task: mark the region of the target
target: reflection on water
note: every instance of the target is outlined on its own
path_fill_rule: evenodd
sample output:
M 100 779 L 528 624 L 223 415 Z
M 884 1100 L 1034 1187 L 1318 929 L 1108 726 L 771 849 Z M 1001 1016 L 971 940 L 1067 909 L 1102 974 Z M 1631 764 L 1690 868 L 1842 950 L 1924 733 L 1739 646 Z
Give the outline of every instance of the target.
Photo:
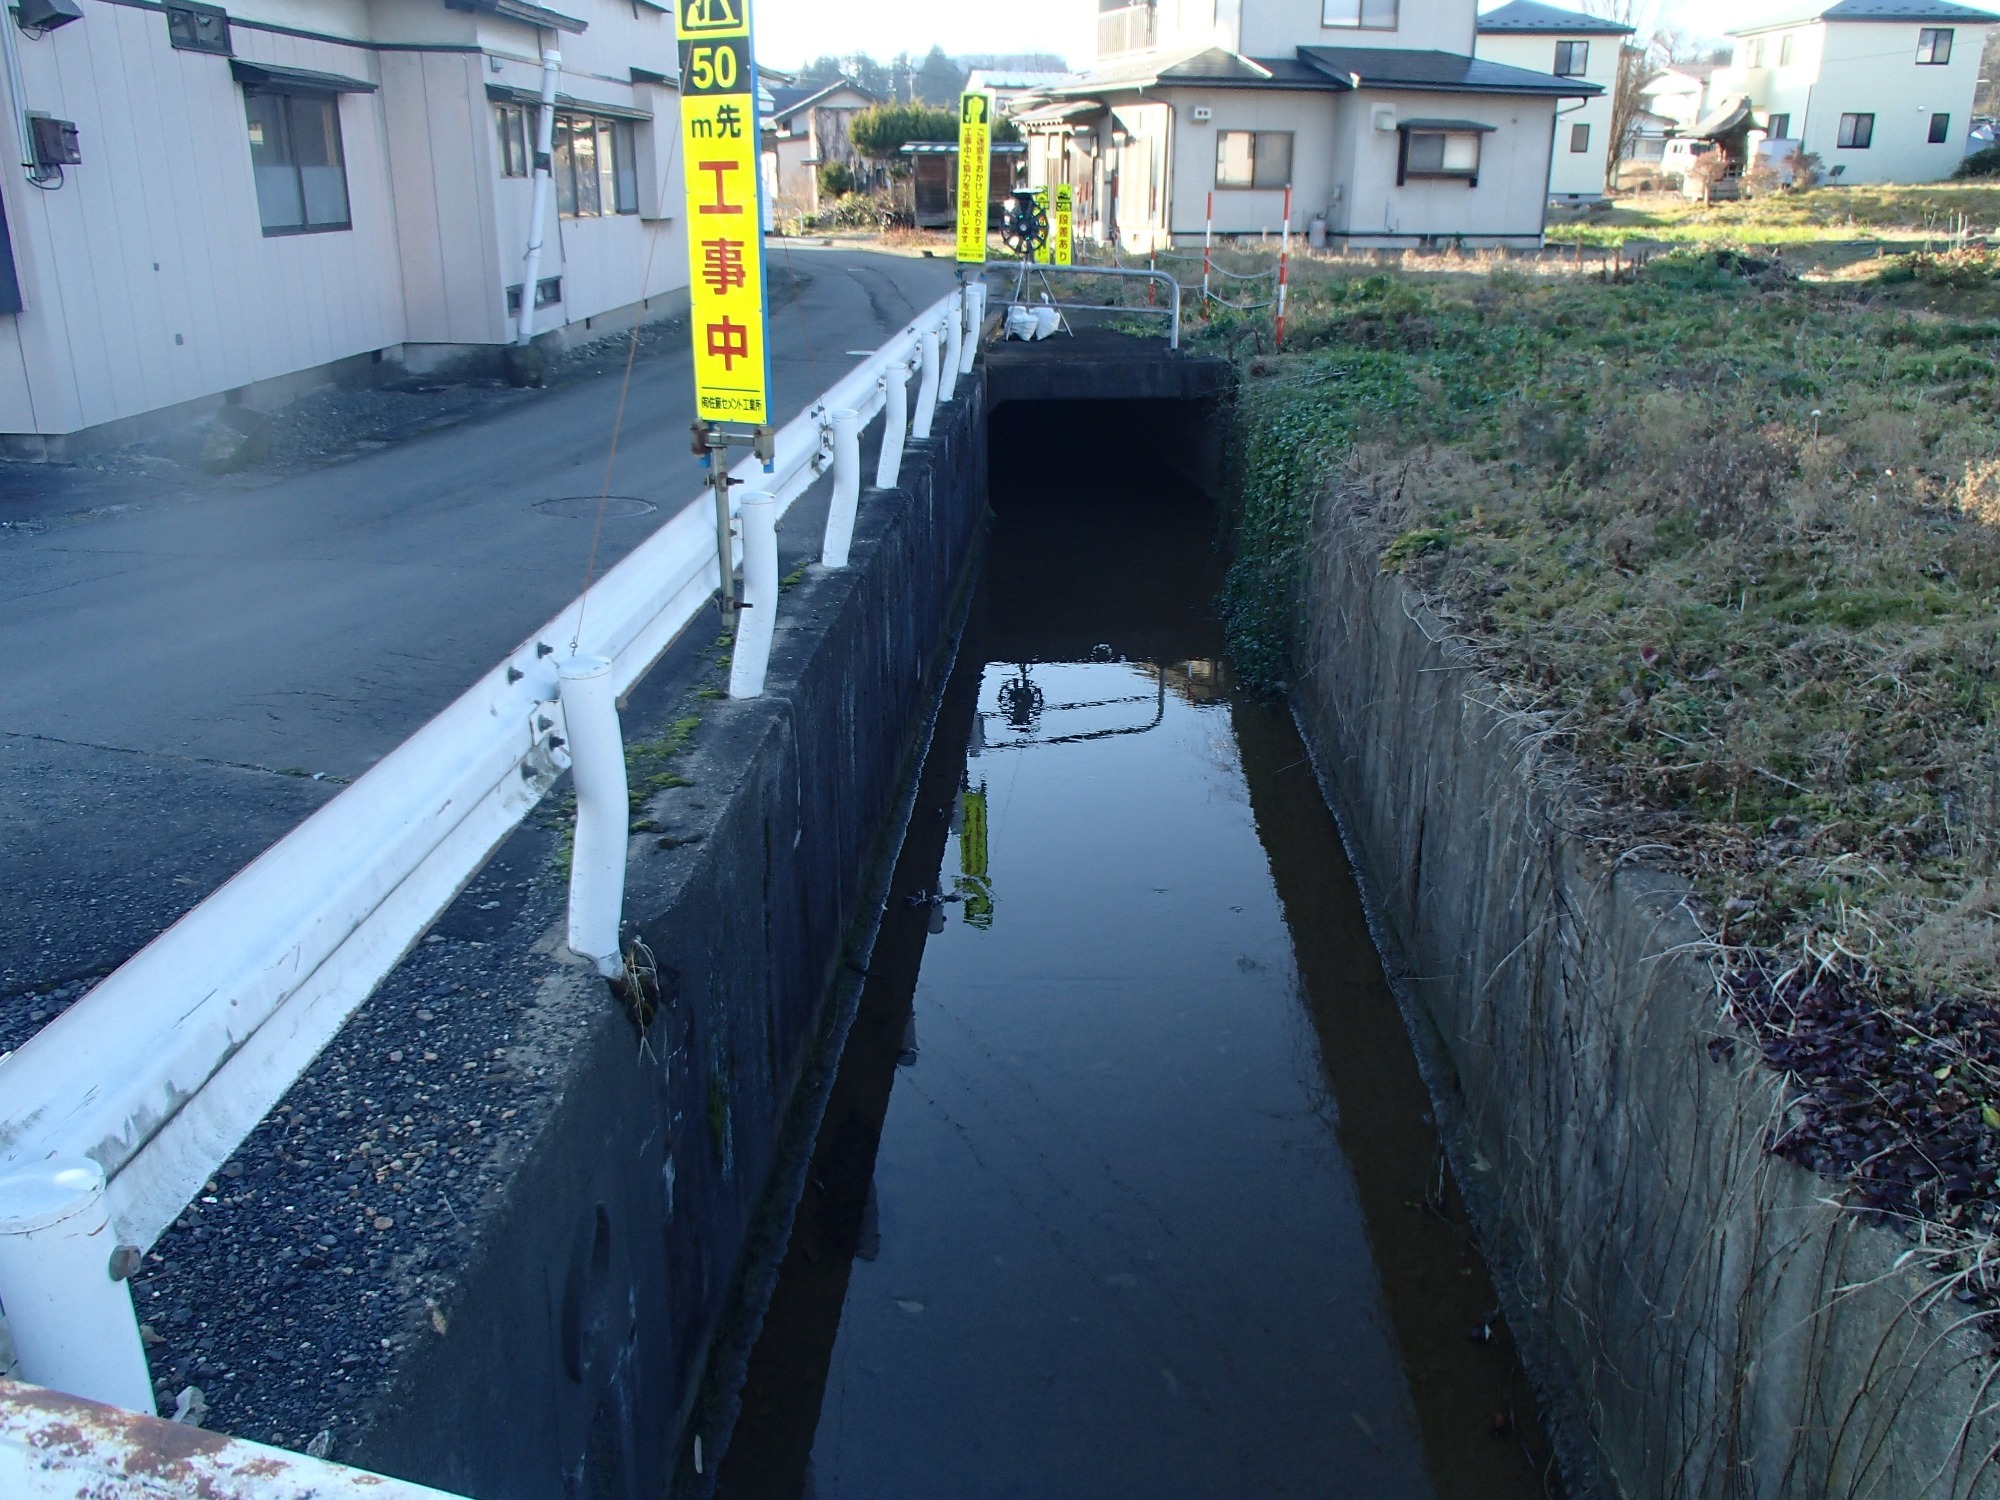
M 1425 1100 L 1303 752 L 1282 715 L 1233 699 L 1208 606 L 1215 582 L 1201 514 L 1155 493 L 1003 504 L 982 591 L 926 767 L 885 919 L 719 1484 L 728 1497 L 1226 1496 L 1540 1496 L 1538 1435 L 1503 1329 L 1487 1340 L 1491 1296 L 1427 1125 Z M 1094 560 L 1088 593 L 1069 587 L 1063 557 Z

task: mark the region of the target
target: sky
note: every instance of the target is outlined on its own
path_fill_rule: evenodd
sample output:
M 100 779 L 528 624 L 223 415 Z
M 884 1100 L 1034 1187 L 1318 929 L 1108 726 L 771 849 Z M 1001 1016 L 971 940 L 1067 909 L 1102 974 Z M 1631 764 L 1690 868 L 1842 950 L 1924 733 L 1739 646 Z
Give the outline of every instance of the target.
M 1094 49 L 1095 0 L 996 0 L 974 5 L 962 0 L 871 0 L 859 5 L 829 5 L 823 0 L 754 0 L 759 57 L 777 67 L 795 67 L 817 56 L 864 51 L 885 60 L 901 49 L 921 57 L 935 43 L 949 53 L 1046 51 L 1063 55 L 1075 69 L 1088 65 Z M 1651 0 L 1642 6 L 1639 24 L 1642 37 L 1664 23 L 1699 37 L 1717 37 L 1746 19 L 1795 8 L 1791 0 Z M 1583 0 L 1554 0 L 1582 8 Z

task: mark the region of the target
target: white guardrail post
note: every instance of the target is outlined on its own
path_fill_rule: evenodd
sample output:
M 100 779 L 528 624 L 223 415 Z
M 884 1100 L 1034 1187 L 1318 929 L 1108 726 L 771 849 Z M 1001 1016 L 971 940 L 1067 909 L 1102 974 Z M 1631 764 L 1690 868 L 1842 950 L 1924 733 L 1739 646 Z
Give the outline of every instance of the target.
M 732 652 L 729 694 L 734 699 L 754 698 L 763 694 L 780 592 L 776 532 L 776 496 L 769 491 L 742 491 L 740 518 L 743 559 L 744 597 Z
M 0 1288 L 4 1288 L 7 1328 L 22 1368 L 67 1391 L 149 1415 L 155 1410 L 150 1374 L 128 1285 L 113 1269 L 118 1237 L 111 1231 L 103 1168 L 82 1157 L 36 1163 L 0 1178 Z M 115 1268 L 127 1276 L 135 1265 Z
M 822 554 L 822 565 L 832 569 L 846 568 L 856 519 L 861 483 L 859 441 L 860 420 L 857 412 L 844 408 L 830 413 L 834 478 Z
M 629 848 L 630 805 L 624 753 L 611 660 L 597 656 L 575 656 L 563 660 L 557 671 L 577 805 L 568 911 L 568 946 L 593 962 L 601 976 L 620 978 L 624 969 L 621 940 L 622 899 Z
M 124 1277 L 562 774 L 573 769 L 579 805 L 567 940 L 609 978 L 622 973 L 621 917 L 631 814 L 616 704 L 726 585 L 706 495 L 665 521 L 578 598 L 423 726 L 0 1063 L 0 1292 L 25 1380 L 144 1412 L 152 1408 L 150 1377 Z M 928 433 L 938 377 L 938 330 L 959 304 L 940 298 L 777 433 L 771 464 L 748 456 L 731 470 L 744 524 L 746 601 L 730 678 L 735 697 L 762 691 L 778 601 L 775 520 L 825 472 L 824 411 L 852 411 L 857 431 L 887 404 L 880 482 L 895 484 L 911 366 L 922 357 L 928 391 L 918 409 Z M 837 437 L 834 464 L 853 471 L 858 450 Z M 243 1485 L 216 1495 L 292 1493 Z M 16 1494 L 0 1466 L 0 1497 Z
M 964 288 L 953 299 L 944 324 L 944 346 L 942 352 L 938 401 L 947 404 L 954 398 L 957 380 L 960 372 L 960 361 L 963 336 L 963 316 Z
M 964 290 L 963 327 L 960 349 L 960 374 L 970 374 L 976 360 L 980 335 L 983 325 L 987 287 L 982 278 L 968 283 Z
M 0 1494 L 11 1500 L 78 1500 L 82 1497 L 117 1497 L 121 1500 L 409 1500 L 461 1500 L 448 1492 L 131 1411 L 28 1384 L 0 1379 Z
M 912 425 L 912 436 L 920 441 L 931 437 L 939 384 L 939 338 L 934 327 L 921 333 L 921 376 Z
M 875 479 L 876 488 L 894 489 L 899 481 L 900 466 L 908 433 L 908 383 L 910 371 L 907 362 L 894 362 L 885 368 L 881 376 L 884 399 L 884 424 Z

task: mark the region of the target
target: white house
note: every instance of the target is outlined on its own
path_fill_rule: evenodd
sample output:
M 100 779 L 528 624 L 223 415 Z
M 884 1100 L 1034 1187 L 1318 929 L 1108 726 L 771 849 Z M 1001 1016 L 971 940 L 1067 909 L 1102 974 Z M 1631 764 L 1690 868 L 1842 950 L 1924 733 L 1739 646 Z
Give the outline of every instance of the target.
M 1030 139 L 1030 182 L 1068 179 L 1077 190 L 1079 231 L 1138 251 L 1201 239 L 1211 204 L 1217 234 L 1278 233 L 1289 186 L 1294 231 L 1321 221 L 1330 240 L 1364 246 L 1539 244 L 1543 232 L 1558 101 L 1595 96 L 1599 85 L 1475 57 L 1476 0 L 1142 0 L 1099 11 L 1097 65 L 1045 91 L 1046 102 L 1016 115 Z
M 772 148 L 775 153 L 775 189 L 781 215 L 818 213 L 822 205 L 820 168 L 839 164 L 858 174 L 869 170 L 848 139 L 848 125 L 855 114 L 880 102 L 875 95 L 848 80 L 838 79 L 828 84 L 777 85 L 770 89 L 773 105 L 769 120 Z
M 1620 51 L 1635 27 L 1534 0 L 1513 0 L 1479 16 L 1476 55 L 1491 62 L 1595 83 L 1603 92 L 1559 105 L 1549 179 L 1549 195 L 1571 202 L 1595 201 L 1604 197 L 1607 170 L 1618 145 L 1611 138 L 1613 105 Z
M 549 205 L 535 295 L 538 324 L 561 342 L 684 306 L 687 267 L 678 225 L 676 56 L 671 12 L 644 0 L 565 0 L 564 12 L 520 0 L 244 0 L 234 5 L 77 0 L 66 24 L 29 31 L 1 22 L 21 83 L 0 120 L 0 151 L 39 165 L 0 171 L 0 444 L 18 455 L 43 456 L 142 437 L 233 402 L 266 408 L 316 384 L 457 363 L 499 365 L 523 288 L 542 48 L 562 53 Z
M 1668 122 L 1671 128 L 1684 129 L 1691 126 L 1707 112 L 1710 80 L 1718 70 L 1717 64 L 1677 64 L 1653 75 L 1639 88 L 1646 111 Z
M 1989 30 L 2000 16 L 1946 0 L 1832 0 L 1732 31 L 1736 44 L 1731 64 L 1710 79 L 1711 113 L 1720 117 L 1734 100 L 1746 101 L 1750 111 L 1750 150 L 1759 138 L 1795 142 L 1820 158 L 1835 182 L 1850 183 L 1937 181 L 1950 175 L 1965 154 L 1983 47 Z

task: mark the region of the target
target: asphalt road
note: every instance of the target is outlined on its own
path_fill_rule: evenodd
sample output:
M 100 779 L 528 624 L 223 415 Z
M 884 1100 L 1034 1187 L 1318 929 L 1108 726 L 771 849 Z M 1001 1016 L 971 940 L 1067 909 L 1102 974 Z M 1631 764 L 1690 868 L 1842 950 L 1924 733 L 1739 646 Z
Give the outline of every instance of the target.
M 0 475 L 0 658 L 6 707 L 0 745 L 0 978 L 0 1048 L 15 1046 L 97 977 L 109 971 L 421 724 L 581 588 L 595 507 L 552 516 L 536 502 L 600 493 L 623 369 L 615 358 L 541 392 L 449 407 L 455 425 L 320 468 L 214 480 L 164 458 L 69 473 L 8 466 Z M 788 257 L 802 286 L 773 316 L 773 376 L 780 410 L 788 418 L 951 284 L 948 262 L 795 248 Z M 684 343 L 668 338 L 637 363 L 609 491 L 658 508 L 605 521 L 598 568 L 614 562 L 696 493 L 700 473 L 687 445 L 693 393 Z

